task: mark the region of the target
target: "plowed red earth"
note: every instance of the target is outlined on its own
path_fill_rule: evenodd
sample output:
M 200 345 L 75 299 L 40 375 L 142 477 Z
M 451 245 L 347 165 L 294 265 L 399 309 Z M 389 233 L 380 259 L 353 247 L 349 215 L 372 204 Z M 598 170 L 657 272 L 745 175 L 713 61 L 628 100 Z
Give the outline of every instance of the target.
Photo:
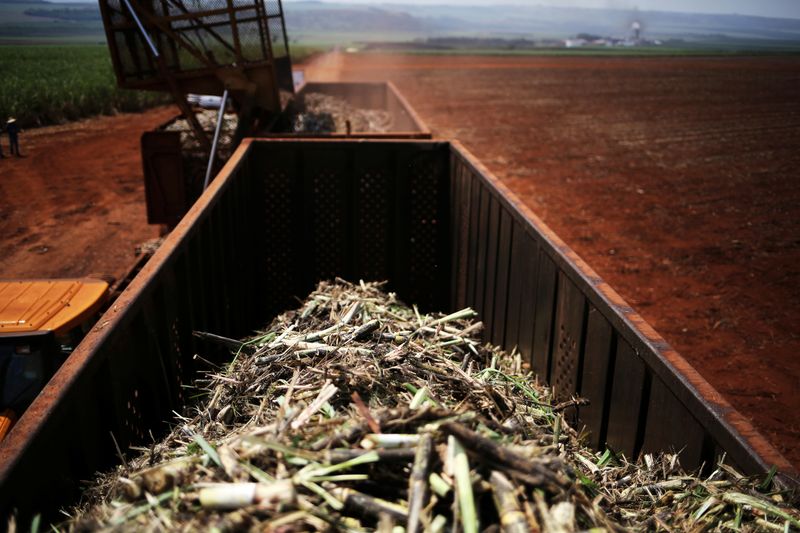
M 459 139 L 531 207 L 799 468 L 800 462 L 800 238 L 800 151 L 800 58 L 585 58 L 479 57 L 328 54 L 306 69 L 307 80 L 393 80 L 438 137 Z M 142 114 L 100 118 L 65 126 L 25 132 L 21 139 L 25 160 L 0 160 L 0 276 L 48 277 L 100 273 L 120 275 L 131 261 L 134 245 L 159 233 L 146 223 L 138 144 L 140 133 L 168 119 L 176 111 L 164 108 Z
M 7 137 L 2 138 L 4 159 L 0 159 L 0 278 L 45 278 L 83 276 L 93 274 L 120 278 L 134 261 L 135 246 L 158 235 L 158 228 L 147 225 L 141 159 L 139 147 L 141 133 L 153 128 L 175 115 L 177 111 L 169 106 L 137 114 L 124 114 L 81 121 L 69 124 L 26 131 L 20 135 L 21 158 L 9 157 Z

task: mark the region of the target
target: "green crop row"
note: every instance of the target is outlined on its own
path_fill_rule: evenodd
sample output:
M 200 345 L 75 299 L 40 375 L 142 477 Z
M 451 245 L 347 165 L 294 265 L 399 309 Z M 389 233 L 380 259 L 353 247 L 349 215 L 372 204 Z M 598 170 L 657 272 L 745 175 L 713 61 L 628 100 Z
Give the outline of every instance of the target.
M 117 87 L 108 49 L 105 45 L 0 45 L 0 125 L 10 116 L 15 116 L 22 128 L 61 123 L 89 116 L 127 111 L 136 111 L 171 101 L 171 97 L 163 93 L 124 90 Z M 292 47 L 292 57 L 296 62 L 320 50 L 315 47 L 297 45 Z
M 108 50 L 104 45 L 5 45 L 0 47 L 0 120 L 5 120 L 9 116 L 15 116 L 22 127 L 38 126 L 65 122 L 88 116 L 138 110 L 168 101 L 163 94 L 124 90 L 117 88 Z

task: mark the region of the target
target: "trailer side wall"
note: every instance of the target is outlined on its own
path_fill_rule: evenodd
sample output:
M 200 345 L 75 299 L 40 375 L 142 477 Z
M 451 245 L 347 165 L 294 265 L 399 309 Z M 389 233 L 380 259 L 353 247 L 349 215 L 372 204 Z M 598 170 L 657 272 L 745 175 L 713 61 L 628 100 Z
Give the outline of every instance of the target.
M 794 469 L 758 432 L 613 290 L 508 189 L 456 142 L 451 157 L 451 250 L 453 270 L 451 274 L 451 308 L 474 307 L 486 324 L 484 338 L 509 350 L 517 348 L 540 378 L 550 384 L 562 400 L 576 395 L 589 400 L 590 405 L 567 412 L 575 425 L 590 430 L 589 441 L 597 449 L 606 445 L 633 458 L 644 452 L 678 450 L 685 468 L 711 467 L 724 451 L 727 462 L 749 473 L 763 472 L 773 465 L 793 477 Z M 796 485 L 796 477 L 786 482 Z

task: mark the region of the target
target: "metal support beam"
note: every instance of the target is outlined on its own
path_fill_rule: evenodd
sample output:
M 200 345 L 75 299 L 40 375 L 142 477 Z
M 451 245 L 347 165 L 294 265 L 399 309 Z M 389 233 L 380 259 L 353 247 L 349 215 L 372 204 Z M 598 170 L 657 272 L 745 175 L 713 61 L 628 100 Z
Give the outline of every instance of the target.
M 163 57 L 159 52 L 138 16 L 130 0 L 123 0 L 140 31 L 157 63 L 159 71 L 169 86 L 178 106 L 187 120 L 190 124 L 201 146 L 206 150 L 210 150 L 211 146 L 197 118 L 186 101 L 185 97 L 179 88 Z
M 141 13 L 147 22 L 159 29 L 163 34 L 173 40 L 194 57 L 201 63 L 209 67 L 215 67 L 215 65 L 199 50 L 190 42 L 174 31 L 172 29 L 170 23 L 162 18 L 157 17 L 144 10 Z M 138 6 L 137 0 L 123 0 L 129 5 L 133 4 Z M 132 9 L 131 13 L 136 13 Z
M 144 27 L 138 16 L 136 12 L 132 6 L 129 0 L 123 0 L 130 13 L 134 20 L 142 35 L 149 47 L 154 57 L 158 59 L 160 55 L 156 47 L 148 33 Z
M 206 173 L 203 187 L 203 191 L 208 187 L 213 169 L 219 138 L 224 117 L 224 114 L 228 97 L 228 90 L 226 89 L 223 94 L 218 114 L 218 118 L 212 144 Z

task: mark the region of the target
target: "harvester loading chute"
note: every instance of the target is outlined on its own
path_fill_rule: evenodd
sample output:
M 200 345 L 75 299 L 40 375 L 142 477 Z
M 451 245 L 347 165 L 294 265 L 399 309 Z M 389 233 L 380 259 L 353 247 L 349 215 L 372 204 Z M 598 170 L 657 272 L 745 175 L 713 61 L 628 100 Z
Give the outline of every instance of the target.
M 227 89 L 240 117 L 238 136 L 245 135 L 257 120 L 263 128 L 279 114 L 287 98 L 280 95 L 293 93 L 292 72 L 281 0 L 101 0 L 100 5 L 113 65 L 119 86 L 128 89 L 170 92 L 195 131 L 201 144 L 209 150 L 210 142 L 188 106 L 185 95 L 192 93 L 221 95 Z

